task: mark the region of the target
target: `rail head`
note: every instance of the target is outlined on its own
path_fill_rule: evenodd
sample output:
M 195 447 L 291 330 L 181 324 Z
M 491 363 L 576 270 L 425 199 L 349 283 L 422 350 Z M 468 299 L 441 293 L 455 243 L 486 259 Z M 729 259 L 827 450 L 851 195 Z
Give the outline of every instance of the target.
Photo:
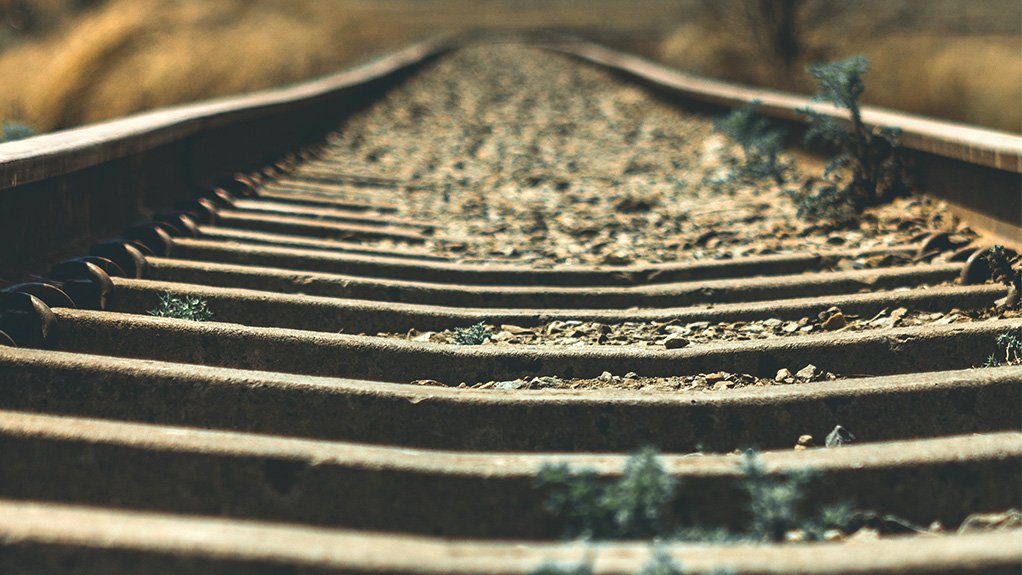
M 418 43 L 351 69 L 316 79 L 278 88 L 175 106 L 137 114 L 72 129 L 37 136 L 30 139 L 0 144 L 0 191 L 55 177 L 145 152 L 214 129 L 238 124 L 245 121 L 305 106 L 411 68 L 452 49 L 454 44 L 447 39 L 439 38 Z
M 796 110 L 809 107 L 823 114 L 842 117 L 842 113 L 830 105 L 817 102 L 803 95 L 715 80 L 680 71 L 644 58 L 585 41 L 548 43 L 549 48 L 617 71 L 670 90 L 690 99 L 722 107 L 737 107 L 759 99 L 761 113 L 781 119 L 804 123 L 808 120 Z M 867 124 L 901 129 L 901 144 L 906 148 L 972 164 L 1022 174 L 1022 135 L 926 117 L 869 106 L 863 106 L 863 117 Z

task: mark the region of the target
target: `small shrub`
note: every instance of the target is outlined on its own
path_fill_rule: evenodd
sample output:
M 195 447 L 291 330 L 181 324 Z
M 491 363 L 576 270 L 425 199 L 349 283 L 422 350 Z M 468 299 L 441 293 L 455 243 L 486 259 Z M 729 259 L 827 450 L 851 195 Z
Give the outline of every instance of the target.
M 828 181 L 810 177 L 798 190 L 787 190 L 786 194 L 795 201 L 797 208 L 797 218 L 809 221 L 823 221 L 839 227 L 849 227 L 858 223 L 860 213 L 844 187 Z
M 668 552 L 661 548 L 655 548 L 652 553 L 649 559 L 640 570 L 637 575 L 683 575 L 684 571 Z
M 547 562 L 530 572 L 530 575 L 593 575 L 591 563 L 585 562 L 574 565 L 570 565 L 558 563 Z
M 995 367 L 1003 365 L 1022 365 L 1022 329 L 1014 333 L 1008 332 L 998 335 L 995 341 L 998 351 L 988 357 L 984 365 L 986 367 Z
M 1014 265 L 1019 258 L 1001 245 L 995 245 L 985 252 L 984 258 L 991 271 L 991 279 L 1008 287 L 1008 292 L 1005 297 L 995 302 L 997 306 L 1009 309 L 1022 307 L 1022 265 Z
M 983 256 L 990 268 L 993 281 L 1007 285 L 1011 285 L 1013 279 L 1019 272 L 1013 269 L 1012 264 L 1012 260 L 1007 249 L 1000 245 L 995 245 L 988 249 Z
M 862 77 L 869 69 L 868 59 L 863 56 L 855 56 L 830 63 L 809 65 L 808 71 L 817 83 L 819 89 L 814 100 L 830 102 L 838 108 L 847 110 L 849 115 L 847 124 L 808 108 L 799 110 L 810 119 L 810 127 L 806 134 L 807 144 L 822 144 L 835 148 L 838 153 L 827 166 L 824 177 L 828 184 L 817 187 L 804 187 L 794 194 L 799 204 L 799 217 L 812 220 L 830 220 L 843 225 L 849 223 L 848 210 L 858 214 L 866 208 L 889 200 L 907 190 L 905 170 L 898 148 L 899 131 L 891 128 L 869 128 L 862 120 L 859 99 L 866 89 Z
M 565 522 L 565 538 L 581 537 L 600 540 L 653 538 L 664 533 L 666 529 L 662 522 L 661 512 L 674 497 L 676 482 L 661 466 L 655 450 L 648 448 L 636 452 L 628 459 L 622 478 L 614 483 L 603 483 L 593 471 L 574 472 L 565 465 L 545 465 L 537 478 L 537 486 L 549 490 L 546 508 Z
M 750 527 L 751 535 L 757 539 L 780 542 L 785 540 L 787 533 L 797 530 L 802 531 L 809 540 L 820 540 L 827 529 L 844 529 L 853 519 L 854 514 L 849 506 L 843 504 L 821 507 L 814 515 L 806 516 L 801 510 L 806 497 L 805 487 L 814 479 L 814 473 L 802 472 L 775 477 L 767 476 L 757 454 L 751 450 L 743 454 L 742 469 L 747 476 L 742 485 L 749 497 Z
M 457 328 L 452 337 L 453 344 L 461 345 L 481 345 L 490 339 L 490 333 L 482 321 L 471 326 L 464 328 Z
M 211 310 L 209 310 L 207 302 L 201 299 L 192 297 L 178 297 L 168 292 L 160 295 L 158 308 L 148 311 L 150 316 L 173 318 L 194 321 L 210 321 L 213 317 Z
M 768 120 L 757 113 L 760 102 L 755 100 L 744 106 L 734 110 L 726 116 L 716 119 L 714 123 L 715 130 L 726 135 L 742 149 L 743 158 L 731 158 L 733 176 L 738 179 L 748 181 L 771 179 L 779 184 L 784 182 L 786 170 L 790 167 L 779 160 L 784 136 L 783 131 L 772 126 Z
M 36 132 L 30 127 L 24 124 L 16 122 L 5 121 L 2 126 L 2 134 L 0 138 L 0 143 L 26 139 L 35 136 Z

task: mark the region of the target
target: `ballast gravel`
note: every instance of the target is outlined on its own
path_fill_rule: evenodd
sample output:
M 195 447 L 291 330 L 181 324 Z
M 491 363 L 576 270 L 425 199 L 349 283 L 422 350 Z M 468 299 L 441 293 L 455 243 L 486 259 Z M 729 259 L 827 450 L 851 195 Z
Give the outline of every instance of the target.
M 613 265 L 678 260 L 722 259 L 763 254 L 886 248 L 911 243 L 932 230 L 956 231 L 966 242 L 974 236 L 955 221 L 941 202 L 912 196 L 866 212 L 859 227 L 844 229 L 798 220 L 795 205 L 785 192 L 823 168 L 803 159 L 785 158 L 796 166 L 790 184 L 721 185 L 727 174 L 726 159 L 737 152 L 727 139 L 713 131 L 712 117 L 685 112 L 604 70 L 535 47 L 497 45 L 461 49 L 408 80 L 378 103 L 349 119 L 343 129 L 330 138 L 323 158 L 300 167 L 296 174 L 377 177 L 416 185 L 392 187 L 347 187 L 357 197 L 397 203 L 403 215 L 434 221 L 440 226 L 428 246 L 435 252 L 464 262 L 499 261 L 544 266 L 559 264 Z M 859 264 L 865 267 L 905 264 L 905 258 L 876 257 Z

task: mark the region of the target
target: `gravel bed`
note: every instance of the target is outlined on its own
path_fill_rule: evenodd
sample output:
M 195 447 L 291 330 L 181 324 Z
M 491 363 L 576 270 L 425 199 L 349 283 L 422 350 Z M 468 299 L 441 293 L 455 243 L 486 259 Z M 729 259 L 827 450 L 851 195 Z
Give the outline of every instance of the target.
M 471 384 L 463 382 L 454 386 L 461 388 L 509 390 L 572 389 L 612 389 L 662 392 L 683 391 L 713 391 L 754 386 L 781 385 L 836 380 L 838 376 L 809 364 L 796 371 L 785 368 L 780 370 L 774 378 L 762 378 L 747 374 L 730 373 L 725 371 L 709 373 L 668 377 L 644 377 L 632 372 L 621 375 L 615 375 L 608 371 L 595 378 L 562 378 L 554 376 L 541 376 L 502 381 L 490 381 Z M 433 380 L 416 380 L 411 384 L 422 385 L 447 386 L 444 382 Z
M 576 321 L 556 321 L 530 327 L 483 324 L 488 339 L 480 345 L 556 345 L 575 346 L 590 345 L 653 346 L 675 349 L 694 345 L 723 342 L 758 340 L 781 337 L 795 337 L 808 334 L 860 331 L 929 325 L 945 325 L 985 320 L 1022 317 L 1022 311 L 987 309 L 932 312 L 893 307 L 868 318 L 843 313 L 839 308 L 831 308 L 814 316 L 807 316 L 793 322 L 774 318 L 745 322 L 697 322 L 685 323 L 680 321 L 604 323 Z M 454 344 L 461 329 L 437 332 L 410 330 L 406 333 L 380 333 L 376 336 L 425 342 Z
M 858 228 L 842 230 L 798 221 L 794 204 L 777 184 L 719 185 L 726 159 L 735 149 L 712 129 L 712 118 L 683 112 L 605 71 L 537 48 L 503 45 L 463 49 L 442 59 L 352 119 L 328 141 L 327 160 L 298 170 L 385 177 L 417 182 L 420 188 L 376 190 L 380 199 L 397 202 L 403 215 L 435 221 L 441 226 L 428 246 L 435 252 L 462 261 L 511 261 L 539 266 L 559 264 L 616 265 L 677 260 L 721 259 L 763 254 L 885 248 L 917 241 L 924 232 L 941 229 L 957 232 L 965 242 L 974 236 L 949 216 L 943 203 L 920 197 L 908 197 L 869 211 Z M 789 157 L 796 167 L 792 187 L 823 168 Z M 903 259 L 878 257 L 860 262 L 858 268 L 906 263 Z M 360 197 L 372 191 L 368 188 L 357 188 Z

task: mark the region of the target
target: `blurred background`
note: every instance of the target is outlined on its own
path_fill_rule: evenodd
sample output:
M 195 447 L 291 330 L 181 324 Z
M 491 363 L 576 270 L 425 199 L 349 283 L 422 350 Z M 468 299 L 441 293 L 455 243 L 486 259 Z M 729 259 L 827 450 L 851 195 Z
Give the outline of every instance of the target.
M 12 129 L 23 126 L 42 133 L 157 107 L 280 85 L 340 70 L 402 45 L 440 33 L 483 27 L 509 31 L 536 28 L 561 30 L 636 52 L 670 65 L 709 76 L 796 91 L 811 92 L 805 64 L 863 53 L 873 61 L 864 100 L 871 104 L 1017 132 L 1022 131 L 1022 1 L 1013 0 L 0 0 L 0 118 Z

